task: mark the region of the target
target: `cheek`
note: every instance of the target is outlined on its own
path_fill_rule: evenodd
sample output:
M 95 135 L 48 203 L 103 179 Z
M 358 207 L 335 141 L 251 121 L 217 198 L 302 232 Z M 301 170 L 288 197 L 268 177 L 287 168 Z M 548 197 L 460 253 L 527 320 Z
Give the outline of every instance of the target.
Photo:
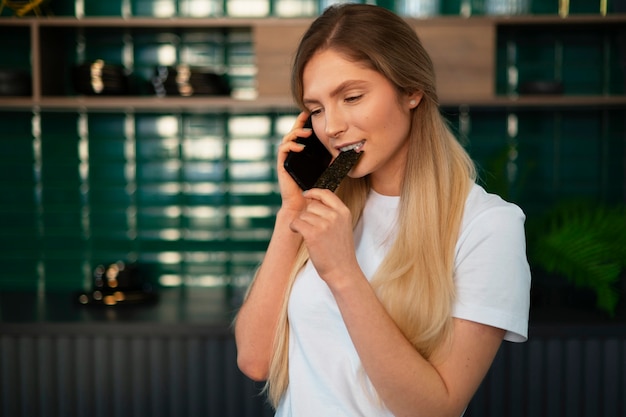
M 409 133 L 411 120 L 410 113 L 401 111 L 402 109 L 395 108 L 386 113 L 384 120 L 380 120 L 382 128 L 381 132 L 387 140 L 391 142 L 402 143 L 407 139 Z

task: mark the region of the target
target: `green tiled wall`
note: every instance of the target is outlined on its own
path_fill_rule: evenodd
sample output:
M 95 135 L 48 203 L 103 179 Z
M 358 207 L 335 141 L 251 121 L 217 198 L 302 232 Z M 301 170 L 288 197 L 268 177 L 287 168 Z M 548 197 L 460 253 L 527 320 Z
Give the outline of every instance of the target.
M 623 94 L 625 90 L 626 42 L 626 30 L 617 26 L 601 25 L 583 30 L 579 27 L 542 28 L 523 26 L 503 26 L 499 28 L 497 39 L 497 80 L 496 91 L 500 94 L 518 93 L 518 87 L 526 82 L 555 80 L 562 82 L 564 94 L 590 95 L 597 94 Z M 517 72 L 517 80 L 509 73 L 508 68 L 514 68 Z
M 586 199 L 614 204 L 626 202 L 625 185 L 625 170 L 626 112 L 622 109 L 564 109 L 547 111 L 543 109 L 519 109 L 515 111 L 497 110 L 471 111 L 468 149 L 479 166 L 481 182 L 491 190 L 521 205 L 529 216 L 535 216 L 562 200 Z
M 275 145 L 292 124 L 293 115 L 274 114 L 182 113 L 13 111 L 0 109 L 0 291 L 10 289 L 78 290 L 90 286 L 92 269 L 97 263 L 126 259 L 152 264 L 160 284 L 178 286 L 217 286 L 247 280 L 262 256 L 271 232 L 275 210 L 279 204 L 274 167 Z M 516 108 L 471 108 L 444 108 L 445 113 L 479 166 L 482 181 L 488 188 L 521 205 L 531 218 L 561 199 L 584 198 L 609 202 L 626 202 L 625 179 L 626 110 L 614 107 Z M 495 89 L 501 95 L 516 93 L 523 81 L 560 79 L 569 95 L 623 95 L 625 79 L 624 35 L 618 25 L 591 25 L 579 28 L 499 25 Z M 253 46 L 249 29 L 83 29 L 55 27 L 48 34 L 62 45 L 58 58 L 68 66 L 98 57 L 133 68 L 134 94 L 153 94 L 148 85 L 155 66 L 182 63 L 223 69 L 228 73 L 236 90 L 245 95 L 254 88 Z M 176 14 L 185 15 L 194 0 L 161 1 L 121 0 L 110 2 L 54 0 L 51 4 L 57 16 L 73 16 L 81 6 L 87 16 L 132 14 L 149 16 L 157 5 L 173 8 Z M 0 26 L 0 66 L 30 69 L 29 28 Z M 66 79 L 44 86 L 44 95 L 73 95 L 68 71 Z M 532 2 L 532 12 L 556 14 L 557 2 Z M 443 0 L 440 12 L 455 16 L 464 0 Z M 570 13 L 595 13 L 589 2 L 571 1 Z M 214 7 L 228 10 L 228 0 L 219 0 Z
M 261 258 L 271 232 L 275 210 L 279 204 L 274 167 L 275 144 L 293 121 L 293 115 L 253 114 L 56 113 L 0 112 L 2 130 L 0 232 L 0 289 L 34 289 L 42 286 L 51 290 L 77 290 L 90 283 L 90 271 L 97 263 L 120 259 L 138 260 L 153 265 L 162 285 L 223 285 L 237 279 L 247 279 Z M 561 198 L 584 198 L 614 202 L 624 201 L 624 110 L 561 110 L 557 111 L 485 109 L 472 110 L 446 109 L 446 115 L 465 140 L 468 148 L 481 170 L 481 180 L 491 189 L 520 204 L 530 216 L 537 215 Z
M 7 288 L 36 286 L 37 282 L 36 278 L 39 258 L 38 254 L 41 244 L 39 240 L 38 207 L 36 199 L 36 185 L 39 168 L 35 165 L 35 161 L 31 127 L 31 114 L 7 112 L 8 113 L 0 113 L 2 130 L 2 150 L 0 154 L 0 222 L 0 242 L 2 273 L 2 287 Z
M 35 289 L 42 285 L 49 289 L 79 289 L 90 283 L 90 271 L 97 263 L 118 260 L 136 260 L 153 265 L 163 285 L 223 285 L 234 279 L 247 279 L 261 258 L 273 226 L 273 216 L 278 203 L 273 159 L 277 140 L 293 122 L 293 116 L 270 115 L 188 114 L 60 113 L 44 111 L 40 114 L 0 112 L 0 124 L 3 128 L 2 175 L 0 179 L 2 194 L 0 242 L 1 288 Z
M 3 27 L 0 23 L 0 68 L 11 68 L 30 71 L 30 34 L 28 28 L 12 27 Z

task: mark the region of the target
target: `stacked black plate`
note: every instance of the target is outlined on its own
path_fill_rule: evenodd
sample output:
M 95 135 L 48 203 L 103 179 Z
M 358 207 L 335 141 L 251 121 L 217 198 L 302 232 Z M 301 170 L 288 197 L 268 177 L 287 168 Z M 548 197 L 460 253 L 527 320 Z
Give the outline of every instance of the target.
M 0 69 L 0 96 L 29 96 L 31 93 L 31 78 L 30 73 L 21 70 L 5 68 L 7 69 Z
M 208 95 L 219 96 L 228 96 L 232 92 L 227 78 L 212 71 L 199 68 L 192 68 L 186 65 L 179 65 L 175 67 L 167 66 L 157 66 L 152 81 L 155 93 L 159 96 L 164 96 L 168 95 L 181 96 Z
M 73 72 L 73 81 L 74 87 L 77 93 L 88 95 L 125 95 L 129 94 L 129 82 L 127 74 L 123 66 L 105 63 L 103 60 L 97 60 L 88 62 L 75 66 Z
M 91 292 L 78 292 L 76 301 L 82 305 L 105 306 L 118 306 L 148 304 L 156 302 L 158 298 L 157 290 L 154 284 L 152 275 L 147 265 L 141 265 L 137 263 L 126 263 L 122 261 L 100 264 L 93 270 L 93 287 Z

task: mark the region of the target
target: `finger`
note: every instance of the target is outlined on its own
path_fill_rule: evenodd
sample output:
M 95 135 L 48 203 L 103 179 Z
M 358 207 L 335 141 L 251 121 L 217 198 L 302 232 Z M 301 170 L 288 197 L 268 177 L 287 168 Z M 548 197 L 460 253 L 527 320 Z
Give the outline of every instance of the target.
M 284 143 L 294 141 L 299 137 L 307 137 L 311 135 L 312 129 L 308 128 L 304 128 L 305 123 L 308 118 L 309 112 L 301 112 L 297 117 L 292 128 L 283 138 L 282 142 Z
M 310 114 L 308 111 L 302 111 L 297 116 L 295 125 L 300 127 L 304 126 L 304 125 Z
M 324 223 L 335 224 L 339 221 L 342 222 L 349 214 L 348 208 L 339 201 L 339 205 L 335 206 L 324 202 L 316 199 L 307 199 L 305 208 L 301 213 L 299 217 L 304 221 L 311 224 L 320 226 L 321 229 L 325 229 Z
M 279 152 L 286 153 L 291 151 L 295 152 L 299 152 L 303 150 L 306 145 L 298 143 L 294 141 L 287 141 L 287 142 L 280 144 L 278 148 Z
M 304 197 L 311 201 L 317 201 L 330 208 L 335 209 L 339 209 L 343 206 L 343 202 L 331 191 L 326 189 L 316 188 L 311 188 L 303 193 Z
M 291 222 L 290 227 L 291 230 L 302 235 L 305 240 L 311 243 L 315 236 L 319 237 L 324 235 L 330 228 L 330 222 L 325 218 L 317 215 L 313 213 L 304 211 Z

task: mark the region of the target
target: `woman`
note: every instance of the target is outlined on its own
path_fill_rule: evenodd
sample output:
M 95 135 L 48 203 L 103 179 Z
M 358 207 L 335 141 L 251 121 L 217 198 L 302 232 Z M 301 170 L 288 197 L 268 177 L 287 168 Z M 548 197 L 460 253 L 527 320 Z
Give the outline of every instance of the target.
M 277 416 L 460 416 L 486 374 L 503 339 L 520 342 L 527 339 L 530 275 L 526 259 L 522 210 L 476 186 L 473 163 L 447 127 L 439 112 L 432 63 L 411 27 L 391 12 L 373 5 L 346 4 L 328 8 L 310 27 L 297 50 L 292 77 L 292 93 L 303 110 L 292 129 L 284 138 L 278 150 L 278 174 L 282 203 L 266 255 L 238 315 L 235 327 L 239 368 L 253 380 L 266 380 L 269 398 L 277 408 Z M 282 166 L 288 152 L 303 149 L 294 140 L 311 134 L 303 125 L 310 113 L 315 134 L 336 157 L 342 148 L 355 145 L 363 155 L 335 193 L 320 188 L 302 192 Z

